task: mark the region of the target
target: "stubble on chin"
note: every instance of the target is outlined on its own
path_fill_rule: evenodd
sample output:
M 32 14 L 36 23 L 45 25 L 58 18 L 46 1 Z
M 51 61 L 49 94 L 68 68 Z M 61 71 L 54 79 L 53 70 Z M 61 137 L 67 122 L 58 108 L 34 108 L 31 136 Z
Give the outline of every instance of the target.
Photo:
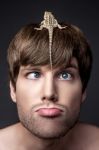
M 54 139 L 62 137 L 66 135 L 71 128 L 75 125 L 78 120 L 79 116 L 79 112 L 74 115 L 75 116 L 71 115 L 73 116 L 68 116 L 68 110 L 65 111 L 63 116 L 60 116 L 60 118 L 46 118 L 39 116 L 36 114 L 36 116 L 33 112 L 33 109 L 28 113 L 27 114 L 23 112 L 20 106 L 18 106 L 18 111 L 20 120 L 24 127 L 29 130 L 32 134 L 33 135 L 39 138 L 46 139 Z

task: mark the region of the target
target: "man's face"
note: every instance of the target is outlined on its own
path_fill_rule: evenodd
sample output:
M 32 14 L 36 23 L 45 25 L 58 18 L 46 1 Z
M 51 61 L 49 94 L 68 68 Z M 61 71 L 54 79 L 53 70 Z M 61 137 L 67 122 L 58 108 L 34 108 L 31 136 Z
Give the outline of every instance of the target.
M 62 136 L 66 134 L 67 132 L 76 122 L 78 120 L 81 103 L 83 101 L 85 93 L 82 93 L 82 85 L 81 80 L 79 74 L 78 66 L 77 62 L 75 58 L 73 58 L 70 64 L 67 68 L 63 68 L 59 67 L 60 68 L 53 69 L 53 73 L 48 66 L 21 66 L 19 72 L 18 77 L 16 83 L 16 89 L 15 91 L 11 83 L 11 86 L 10 84 L 11 90 L 11 96 L 13 100 L 17 103 L 18 112 L 20 120 L 25 127 L 34 135 L 41 138 L 57 138 Z

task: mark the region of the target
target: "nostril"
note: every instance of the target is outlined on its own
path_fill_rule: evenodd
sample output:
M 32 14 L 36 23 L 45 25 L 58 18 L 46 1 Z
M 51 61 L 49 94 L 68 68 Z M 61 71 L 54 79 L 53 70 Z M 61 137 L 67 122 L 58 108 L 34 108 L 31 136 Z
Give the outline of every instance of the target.
M 49 97 L 49 100 L 56 101 L 57 99 L 57 97 L 53 95 Z
M 56 95 L 53 95 L 49 96 L 44 96 L 43 95 L 42 100 L 44 100 L 55 101 L 53 102 L 57 101 L 58 97 Z
M 45 95 L 43 98 L 42 96 L 42 100 L 45 100 L 46 99 Z

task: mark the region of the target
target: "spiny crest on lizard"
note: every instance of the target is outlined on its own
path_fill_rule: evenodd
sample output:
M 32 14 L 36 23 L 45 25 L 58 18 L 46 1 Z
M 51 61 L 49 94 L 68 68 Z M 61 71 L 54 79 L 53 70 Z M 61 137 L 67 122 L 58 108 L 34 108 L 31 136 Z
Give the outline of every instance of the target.
M 38 28 L 34 28 L 37 30 L 43 30 L 41 29 L 46 28 L 48 30 L 49 34 L 49 55 L 51 68 L 52 71 L 52 63 L 53 65 L 52 58 L 52 47 L 53 33 L 54 28 L 57 27 L 60 29 L 63 29 L 67 27 L 68 26 L 63 27 L 59 24 L 58 23 L 58 22 L 55 18 L 51 12 L 47 11 L 45 11 L 44 16 L 44 20 L 40 23 L 40 27 Z

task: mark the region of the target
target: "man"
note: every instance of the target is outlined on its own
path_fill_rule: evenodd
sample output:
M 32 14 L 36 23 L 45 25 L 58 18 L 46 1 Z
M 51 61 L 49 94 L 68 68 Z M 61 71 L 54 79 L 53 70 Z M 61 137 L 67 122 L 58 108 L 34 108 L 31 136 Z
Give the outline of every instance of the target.
M 81 123 L 78 122 L 81 104 L 82 104 L 86 97 L 86 89 L 90 75 L 92 64 L 92 56 L 91 52 L 90 47 L 85 37 L 78 27 L 73 26 L 75 25 L 63 24 L 60 25 L 54 17 L 50 12 L 45 12 L 44 19 L 41 23 L 41 26 L 37 25 L 31 24 L 24 27 L 18 32 L 12 40 L 9 46 L 8 51 L 8 60 L 10 76 L 10 84 L 11 98 L 17 105 L 18 112 L 20 123 L 15 124 L 0 131 L 0 150 L 66 150 L 98 150 L 98 138 L 99 140 L 98 128 L 93 126 Z

